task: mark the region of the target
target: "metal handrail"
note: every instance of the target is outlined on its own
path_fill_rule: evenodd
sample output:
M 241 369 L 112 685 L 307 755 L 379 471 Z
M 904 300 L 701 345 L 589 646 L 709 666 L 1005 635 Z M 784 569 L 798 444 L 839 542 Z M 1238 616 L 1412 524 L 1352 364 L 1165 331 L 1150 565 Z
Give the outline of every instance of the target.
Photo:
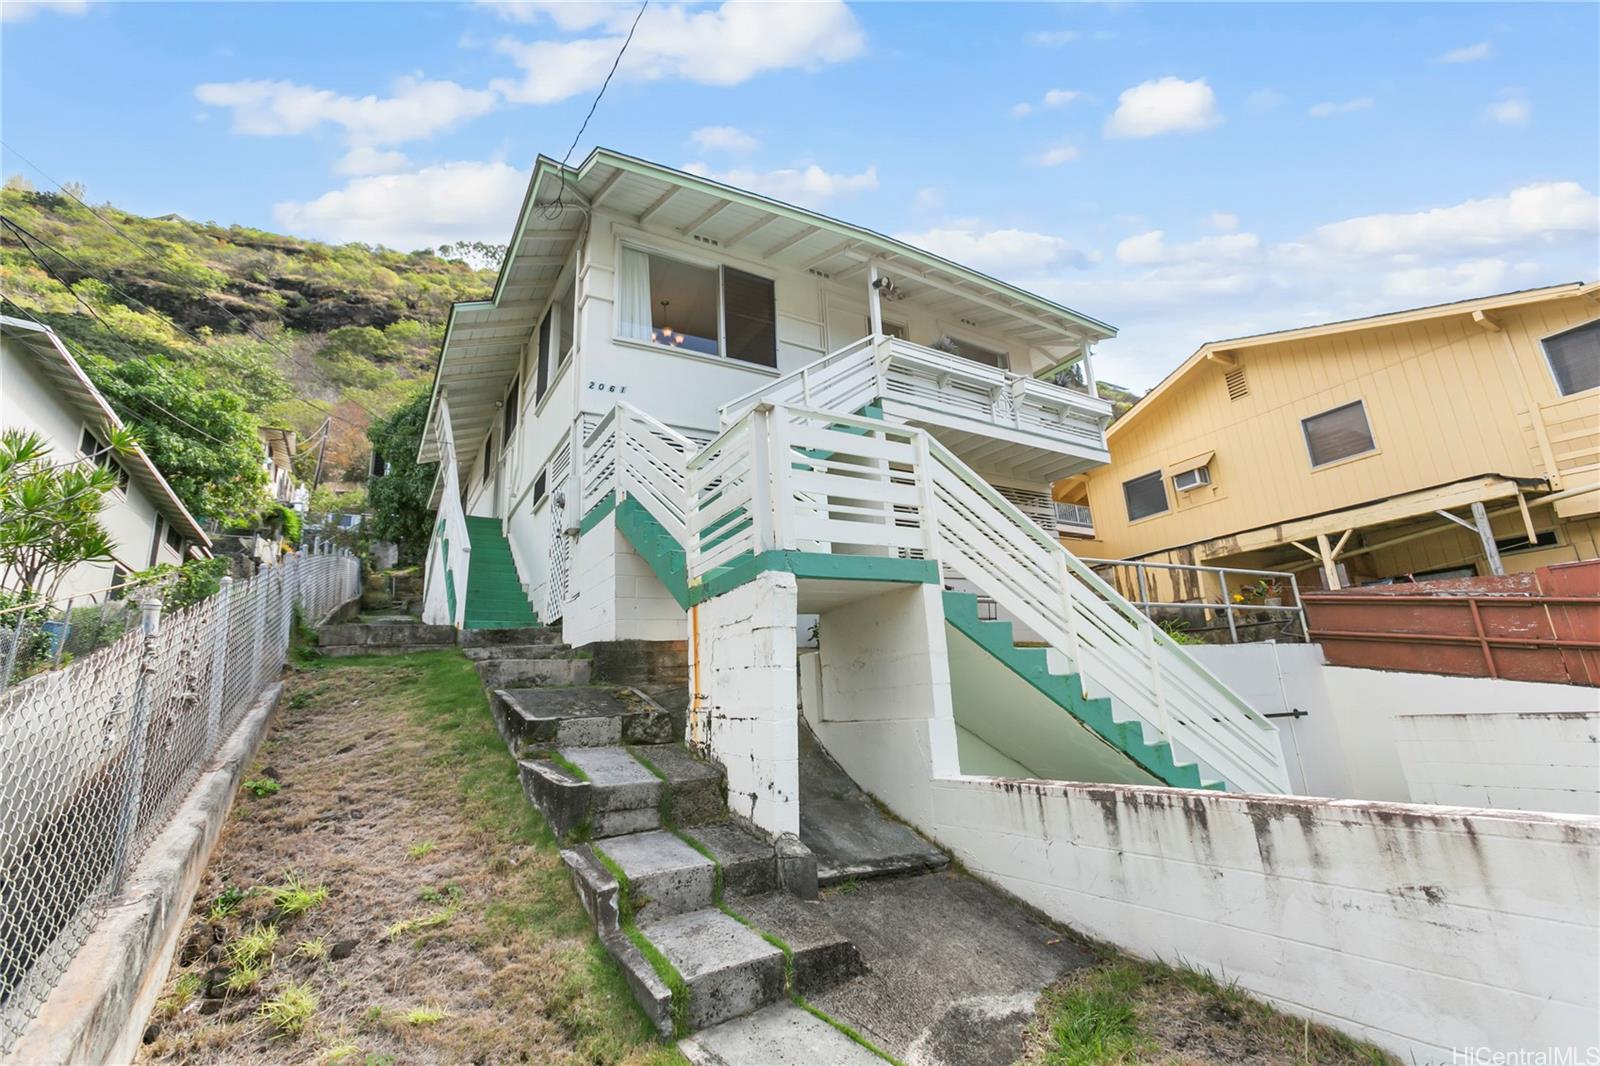
M 1080 560 L 1094 567 L 1126 567 L 1134 569 L 1139 591 L 1137 598 L 1127 597 L 1128 601 L 1148 616 L 1150 609 L 1181 609 L 1204 608 L 1222 611 L 1227 624 L 1231 643 L 1239 643 L 1238 626 L 1234 612 L 1278 612 L 1297 616 L 1303 638 L 1310 643 L 1311 636 L 1296 576 L 1293 572 L 1122 559 L 1095 558 L 1079 556 Z M 1219 603 L 1206 599 L 1183 602 L 1168 602 L 1149 599 L 1146 569 L 1216 574 L 1222 599 Z M 1233 602 L 1228 586 L 1228 575 L 1234 575 L 1272 578 L 1286 583 L 1292 592 L 1292 604 L 1278 605 Z

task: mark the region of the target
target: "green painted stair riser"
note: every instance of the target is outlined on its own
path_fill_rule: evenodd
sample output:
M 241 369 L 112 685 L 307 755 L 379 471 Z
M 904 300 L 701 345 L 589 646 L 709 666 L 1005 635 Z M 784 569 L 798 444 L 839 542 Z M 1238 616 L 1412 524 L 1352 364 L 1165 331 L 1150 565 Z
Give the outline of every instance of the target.
M 466 523 L 471 549 L 466 589 L 465 629 L 536 627 L 540 621 L 527 600 L 507 541 L 500 529 L 500 519 L 491 517 L 467 517 Z
M 1047 653 L 1043 648 L 1018 648 L 1014 643 L 1011 623 L 979 620 L 975 594 L 946 591 L 943 596 L 946 621 L 1042 694 L 1150 774 L 1173 787 L 1204 788 L 1198 767 L 1192 763 L 1176 764 L 1169 742 L 1147 743 L 1139 722 L 1114 720 L 1111 699 L 1084 697 L 1077 674 L 1061 675 L 1049 671 Z

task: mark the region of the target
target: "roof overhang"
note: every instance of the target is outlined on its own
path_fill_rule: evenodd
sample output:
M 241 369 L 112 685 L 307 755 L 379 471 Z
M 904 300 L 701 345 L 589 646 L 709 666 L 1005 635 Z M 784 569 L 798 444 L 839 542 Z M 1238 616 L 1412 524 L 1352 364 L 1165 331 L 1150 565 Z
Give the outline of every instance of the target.
M 123 423 L 53 330 L 36 323 L 0 315 L 0 330 L 35 356 L 40 370 L 86 421 L 99 427 L 123 428 Z M 141 447 L 135 446 L 132 452 L 117 456 L 133 481 L 139 484 L 159 513 L 187 537 L 209 549 L 212 542 Z
M 1252 348 L 1308 340 L 1338 334 L 1398 326 L 1456 316 L 1465 316 L 1483 322 L 1488 312 L 1575 296 L 1600 297 L 1600 282 L 1582 281 L 1498 294 L 1449 303 L 1409 309 L 1356 319 L 1343 320 L 1306 327 L 1213 341 L 1205 343 L 1110 426 L 1108 437 L 1114 436 L 1200 366 L 1214 361 L 1227 369 L 1237 365 L 1237 353 Z
M 1095 342 L 1115 336 L 1115 328 L 1062 305 L 886 235 L 704 177 L 600 148 L 573 169 L 541 156 L 536 163 L 493 294 L 487 301 L 457 304 L 451 311 L 418 461 L 437 461 L 439 396 L 447 394 L 458 463 L 464 471 L 475 458 L 526 341 L 553 294 L 591 211 L 603 209 L 630 219 L 639 227 L 700 239 L 721 250 L 832 281 L 864 282 L 872 265 L 893 282 L 897 299 L 932 306 L 949 321 L 1016 337 L 1044 354 L 1039 368 L 1058 367 Z

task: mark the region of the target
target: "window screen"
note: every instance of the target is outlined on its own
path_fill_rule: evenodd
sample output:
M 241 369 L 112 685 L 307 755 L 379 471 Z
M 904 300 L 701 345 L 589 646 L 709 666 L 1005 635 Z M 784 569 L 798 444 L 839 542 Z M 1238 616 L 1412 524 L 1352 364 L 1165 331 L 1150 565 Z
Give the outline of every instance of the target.
M 730 358 L 769 367 L 777 367 L 774 286 L 772 280 L 725 267 L 723 271 L 723 291 L 727 354 Z
M 1133 521 L 1167 511 L 1168 507 L 1163 478 L 1160 470 L 1125 482 L 1123 487 L 1129 520 Z
M 1542 343 L 1558 388 L 1563 396 L 1600 387 L 1600 319 L 1545 339 Z
M 1323 413 L 1301 420 L 1312 467 L 1315 467 L 1374 450 L 1375 446 L 1370 430 L 1362 401 L 1356 401 Z

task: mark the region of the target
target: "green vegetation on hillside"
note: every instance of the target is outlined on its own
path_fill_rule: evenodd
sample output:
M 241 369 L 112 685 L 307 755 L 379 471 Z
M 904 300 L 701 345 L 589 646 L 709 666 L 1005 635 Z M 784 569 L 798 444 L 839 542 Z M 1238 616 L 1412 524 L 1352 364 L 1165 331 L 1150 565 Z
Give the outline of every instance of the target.
M 104 204 L 89 209 L 67 195 L 35 192 L 13 179 L 0 194 L 0 212 L 7 222 L 0 245 L 0 281 L 5 313 L 39 320 L 62 336 L 198 517 L 247 522 L 260 505 L 254 433 L 258 425 L 288 425 L 315 443 L 327 420 L 323 481 L 363 481 L 370 453 L 366 427 L 403 407 L 428 386 L 451 303 L 487 296 L 494 274 L 427 251 L 405 253 L 359 244 L 329 245 L 243 227 L 194 222 L 173 215 L 147 219 Z M 315 448 L 304 450 L 300 475 L 309 478 L 316 461 Z

